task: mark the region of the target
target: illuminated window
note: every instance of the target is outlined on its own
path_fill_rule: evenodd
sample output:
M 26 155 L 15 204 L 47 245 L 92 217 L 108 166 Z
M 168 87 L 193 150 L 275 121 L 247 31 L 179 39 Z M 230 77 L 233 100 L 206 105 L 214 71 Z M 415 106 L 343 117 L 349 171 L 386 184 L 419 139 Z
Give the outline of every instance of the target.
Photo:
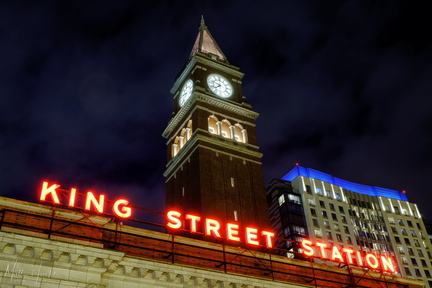
M 324 227 L 326 228 L 330 228 L 329 221 L 325 220 L 324 223 Z
M 171 148 L 171 152 L 172 158 L 176 156 L 180 150 L 192 136 L 192 120 L 189 120 L 186 127 L 181 130 L 178 136 L 175 137 Z
M 246 143 L 246 130 L 239 124 L 235 124 L 233 129 L 234 133 L 234 139 L 239 142 Z
M 181 140 L 182 144 L 181 142 L 181 147 L 185 146 L 184 145 L 189 139 L 188 137 L 186 128 L 183 128 L 181 131 L 180 136 Z
M 182 136 L 180 136 L 178 137 L 179 141 L 179 145 L 180 149 L 184 146 L 185 142 L 185 138 Z
M 296 195 L 290 194 L 288 194 L 288 201 L 291 202 L 298 204 L 300 204 L 300 197 Z
M 284 202 L 285 204 L 285 198 L 283 194 L 279 196 L 278 201 L 280 207 Z
M 339 224 L 335 223 L 334 226 L 335 231 L 340 231 L 340 229 Z
M 218 135 L 219 133 L 218 120 L 214 115 L 210 115 L 208 119 L 208 128 L 210 133 Z
M 404 224 L 402 219 L 398 219 L 399 226 L 400 225 L 404 225 Z
M 306 235 L 305 228 L 301 226 L 296 226 L 296 225 L 292 227 L 293 232 L 292 230 L 292 232 L 297 234 L 300 235 Z
M 176 156 L 179 151 L 179 147 L 178 144 L 174 143 L 172 146 L 172 157 Z
M 412 236 L 416 237 L 417 236 L 415 231 L 414 230 L 410 230 Z
M 229 121 L 225 120 L 223 120 L 220 125 L 221 129 L 221 134 L 224 138 L 228 138 L 231 139 L 232 137 L 231 129 L 231 125 Z
M 316 187 L 316 193 L 319 195 L 323 195 L 323 191 L 321 187 Z
M 235 180 L 232 176 L 230 180 L 231 186 L 231 187 L 235 187 Z
M 341 195 L 340 193 L 335 193 L 336 198 L 339 202 L 340 201 L 342 200 Z
M 326 211 L 322 211 L 322 215 L 324 218 L 328 218 L 327 213 Z
M 340 234 L 336 234 L 337 241 L 342 242 L 342 236 Z
M 189 120 L 186 128 L 186 141 L 188 141 L 192 136 L 192 120 Z
M 309 205 L 314 206 L 315 206 L 315 199 L 308 199 L 308 201 Z
M 314 229 L 314 234 L 318 237 L 322 237 L 322 233 L 320 229 Z

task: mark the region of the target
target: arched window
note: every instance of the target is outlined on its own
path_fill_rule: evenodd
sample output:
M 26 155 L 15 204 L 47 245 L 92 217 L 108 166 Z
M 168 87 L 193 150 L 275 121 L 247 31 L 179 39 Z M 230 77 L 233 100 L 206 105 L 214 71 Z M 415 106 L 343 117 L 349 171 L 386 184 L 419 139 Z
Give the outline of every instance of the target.
M 210 115 L 208 119 L 208 129 L 210 133 L 214 134 L 219 135 L 218 119 L 213 115 Z
M 187 136 L 187 132 L 186 128 L 183 128 L 180 133 L 180 148 L 182 148 L 184 146 L 188 139 Z
M 234 139 L 239 142 L 245 143 L 247 142 L 246 137 L 246 130 L 239 124 L 235 124 L 233 129 L 234 133 Z
M 221 123 L 221 133 L 220 133 L 223 137 L 227 138 L 232 139 L 231 125 L 229 121 L 227 120 L 223 120 Z
M 174 138 L 173 143 L 171 149 L 172 157 L 176 156 L 180 150 L 185 145 L 187 141 L 191 139 L 192 135 L 192 120 L 189 120 L 186 125 L 186 128 L 183 128 L 178 135 Z
M 192 136 L 192 120 L 189 120 L 187 124 L 186 131 L 186 141 L 188 141 Z
M 175 157 L 176 156 L 180 149 L 179 144 L 179 137 L 177 137 L 174 139 L 174 143 L 172 145 L 172 157 Z

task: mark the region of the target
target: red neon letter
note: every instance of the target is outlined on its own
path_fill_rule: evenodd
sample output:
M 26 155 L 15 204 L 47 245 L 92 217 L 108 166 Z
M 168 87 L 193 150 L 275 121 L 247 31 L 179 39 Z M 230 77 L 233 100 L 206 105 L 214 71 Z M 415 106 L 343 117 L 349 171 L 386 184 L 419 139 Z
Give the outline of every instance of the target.
M 333 246 L 332 251 L 332 253 L 331 260 L 334 261 L 337 259 L 341 262 L 344 262 L 344 260 L 338 248 L 336 247 L 338 246 Z
M 327 245 L 323 243 L 318 242 L 317 241 L 316 246 L 320 247 L 321 257 L 322 258 L 327 258 L 325 251 L 325 247 L 327 247 Z
M 54 184 L 49 187 L 48 186 L 48 182 L 44 181 L 42 187 L 40 198 L 40 201 L 45 201 L 47 195 L 50 194 L 54 203 L 59 204 L 60 204 L 60 202 L 56 192 L 56 189 L 60 187 L 60 185 Z
M 395 270 L 392 259 L 389 257 L 381 256 L 381 260 L 382 266 L 384 271 L 389 271 L 393 273 L 395 272 Z
M 273 232 L 263 231 L 262 230 L 262 235 L 264 235 L 266 240 L 266 244 L 267 248 L 271 248 L 273 247 L 272 242 L 272 237 L 274 237 L 274 233 Z
M 257 232 L 258 234 L 258 230 L 254 228 L 246 227 L 246 240 L 248 244 L 259 245 L 259 242 L 257 241 L 258 237 Z
M 343 248 L 343 251 L 346 252 L 346 253 L 348 264 L 353 264 L 352 255 L 355 252 L 352 249 L 348 248 Z
M 366 261 L 369 266 L 373 269 L 377 269 L 379 267 L 379 263 L 377 258 L 374 254 L 370 253 L 369 252 L 366 256 Z M 374 261 L 371 261 L 372 260 Z
M 104 212 L 104 199 L 105 195 L 101 194 L 99 197 L 99 203 L 96 199 L 92 192 L 87 192 L 86 202 L 85 206 L 85 210 L 90 210 L 90 207 L 92 203 L 95 207 L 97 211 L 97 212 L 102 213 Z
M 304 254 L 307 256 L 312 256 L 314 253 L 314 249 L 311 247 L 312 243 L 310 240 L 306 240 L 306 239 L 301 242 L 301 245 L 304 250 L 303 253 Z
M 69 203 L 68 206 L 70 207 L 74 207 L 75 205 L 76 192 L 76 188 L 71 188 L 70 193 Z
M 185 216 L 185 220 L 186 219 L 190 220 L 190 224 L 191 224 L 190 228 L 191 232 L 196 233 L 197 231 L 197 221 L 200 221 L 201 218 L 199 216 L 195 216 L 190 214 L 188 214 Z
M 180 220 L 179 218 L 181 217 L 181 213 L 180 213 L 176 211 L 168 211 L 167 213 L 167 217 L 169 220 L 169 222 L 167 224 L 168 227 L 172 229 L 177 229 L 181 228 L 182 225 Z
M 129 203 L 127 200 L 123 199 L 120 199 L 116 201 L 113 206 L 113 210 L 116 215 L 123 218 L 127 218 L 131 216 L 131 208 L 125 206 Z M 120 205 L 124 205 L 121 209 L 121 211 L 120 212 L 119 207 Z
M 236 241 L 240 242 L 240 238 L 238 237 L 239 231 L 238 232 L 239 226 L 240 225 L 229 223 L 227 223 L 227 237 L 229 240 Z
M 364 264 L 363 265 L 363 260 L 361 256 L 360 251 L 357 251 L 356 253 L 356 257 L 358 266 L 363 266 Z
M 220 225 L 218 221 L 213 219 L 208 219 L 207 217 L 206 221 L 205 230 L 205 234 L 209 236 L 213 233 L 214 236 L 220 238 L 221 236 L 219 233 Z

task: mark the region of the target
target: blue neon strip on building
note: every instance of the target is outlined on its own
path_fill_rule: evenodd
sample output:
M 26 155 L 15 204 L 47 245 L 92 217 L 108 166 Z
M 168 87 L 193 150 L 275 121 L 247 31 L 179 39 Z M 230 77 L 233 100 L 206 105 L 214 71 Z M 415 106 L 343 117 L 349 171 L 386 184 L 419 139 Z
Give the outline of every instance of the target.
M 360 184 L 355 183 L 334 177 L 331 175 L 309 168 L 305 168 L 300 166 L 296 166 L 284 176 L 283 175 L 282 180 L 291 181 L 299 176 L 302 176 L 316 179 L 339 186 L 347 190 L 362 194 L 374 196 L 378 196 L 400 200 L 404 201 L 408 201 L 406 194 L 399 191 L 390 189 Z

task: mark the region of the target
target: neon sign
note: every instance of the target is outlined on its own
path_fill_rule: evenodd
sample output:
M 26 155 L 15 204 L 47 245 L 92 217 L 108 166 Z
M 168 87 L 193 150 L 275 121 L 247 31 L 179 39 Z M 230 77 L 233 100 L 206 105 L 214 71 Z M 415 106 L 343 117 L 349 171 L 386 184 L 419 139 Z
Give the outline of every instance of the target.
M 355 251 L 351 248 L 339 248 L 335 245 L 331 246 L 324 243 L 318 242 L 314 244 L 309 240 L 303 240 L 301 243 L 301 247 L 304 249 L 303 254 L 307 256 L 312 256 L 316 253 L 323 259 L 349 264 L 354 264 L 354 258 L 357 262 L 356 266 L 367 267 L 373 269 L 380 269 L 386 272 L 396 273 L 396 271 L 391 257 L 380 255 L 382 256 L 378 256 L 372 253 L 366 253 L 366 255 L 362 255 L 361 251 Z
M 245 227 L 241 229 L 239 224 L 235 223 L 220 223 L 217 219 L 203 218 L 197 215 L 189 214 L 182 215 L 180 212 L 172 210 L 166 214 L 168 220 L 166 226 L 171 229 L 176 230 L 187 230 L 186 225 L 191 233 L 200 233 L 211 237 L 220 238 L 224 237 L 230 241 L 241 242 L 257 246 L 264 245 L 268 248 L 273 248 L 273 243 L 274 233 L 252 227 Z M 92 192 L 88 191 L 86 194 L 78 193 L 76 188 L 71 188 L 70 191 L 60 189 L 60 185 L 56 184 L 50 184 L 46 181 L 43 181 L 39 200 L 48 202 L 47 197 L 51 197 L 51 203 L 81 209 L 88 211 L 94 210 L 99 213 L 105 213 L 106 202 L 114 202 L 110 205 L 114 215 L 123 218 L 129 218 L 132 213 L 132 209 L 129 205 L 129 201 L 125 199 L 119 199 L 115 201 L 108 201 L 103 193 L 97 196 Z M 330 245 L 319 242 L 314 243 L 309 240 L 303 240 L 301 243 L 304 255 L 309 256 L 319 255 L 322 259 L 374 269 L 380 269 L 386 272 L 396 273 L 392 258 L 387 256 L 378 256 L 372 253 L 362 253 L 351 248 L 344 247 L 340 248 L 335 245 Z M 77 202 L 81 202 L 85 203 L 84 208 L 78 206 Z M 58 192 L 67 192 L 69 196 L 64 196 L 64 193 Z
M 183 218 L 181 213 L 172 210 L 167 212 L 167 216 L 168 220 L 167 227 L 176 230 L 181 229 L 185 229 L 185 222 L 189 223 L 190 232 L 195 233 L 199 233 L 198 228 L 199 223 L 202 223 L 204 227 L 204 235 L 218 238 L 222 238 L 224 236 L 229 240 L 237 242 L 243 241 L 249 244 L 257 246 L 264 242 L 267 248 L 273 248 L 272 239 L 275 233 L 267 231 L 259 231 L 258 229 L 251 227 L 245 227 L 244 231 L 241 233 L 239 224 L 233 223 L 227 223 L 222 227 L 221 223 L 215 219 L 207 218 L 203 219 L 199 216 L 190 214 L 186 214 Z
M 83 209 L 87 211 L 94 209 L 99 213 L 105 213 L 105 203 L 109 201 L 105 199 L 105 195 L 101 194 L 97 197 L 94 193 L 89 191 L 85 194 L 77 193 L 76 188 L 71 188 L 71 190 L 65 192 L 69 192 L 69 198 L 67 204 L 61 203 L 58 191 L 56 190 L 61 186 L 57 184 L 51 184 L 50 186 L 48 182 L 44 181 L 43 183 L 39 200 L 42 201 L 48 201 L 46 196 L 50 195 L 53 204 L 63 205 L 67 205 L 68 207 L 75 208 Z M 130 217 L 132 212 L 132 208 L 127 206 L 129 204 L 128 200 L 124 199 L 117 199 L 112 205 L 112 212 L 117 216 L 122 218 L 126 218 Z M 77 196 L 84 196 L 85 200 L 85 204 L 84 208 L 77 206 Z

